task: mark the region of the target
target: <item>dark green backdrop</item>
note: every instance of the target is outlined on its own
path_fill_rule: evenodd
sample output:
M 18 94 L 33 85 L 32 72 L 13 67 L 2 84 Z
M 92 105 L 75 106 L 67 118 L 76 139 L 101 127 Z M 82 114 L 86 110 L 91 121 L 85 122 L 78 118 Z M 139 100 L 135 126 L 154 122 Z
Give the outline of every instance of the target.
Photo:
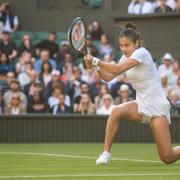
M 107 118 L 106 116 L 86 115 L 68 115 L 64 116 L 44 115 L 28 115 L 23 116 L 0 116 L 0 143 L 35 143 L 42 142 L 40 143 L 55 142 L 103 142 L 104 140 L 105 129 Z M 152 137 L 150 129 L 148 125 L 130 122 L 121 122 L 118 132 L 114 142 L 152 142 L 154 141 Z M 180 142 L 180 117 L 176 116 L 172 118 L 171 130 L 172 138 L 173 142 Z

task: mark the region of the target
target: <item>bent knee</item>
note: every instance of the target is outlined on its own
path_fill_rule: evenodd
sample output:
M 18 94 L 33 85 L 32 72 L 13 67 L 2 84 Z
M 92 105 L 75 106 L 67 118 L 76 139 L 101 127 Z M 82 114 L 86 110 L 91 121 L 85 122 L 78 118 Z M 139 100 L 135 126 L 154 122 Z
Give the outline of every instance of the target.
M 114 107 L 112 110 L 111 114 L 117 114 L 122 110 L 118 107 Z
M 162 154 L 164 155 L 160 155 L 160 157 L 161 161 L 165 163 L 166 164 L 170 164 L 174 162 L 172 159 L 172 154 Z
M 123 115 L 124 114 L 124 110 L 123 106 L 119 105 L 121 106 L 114 107 L 111 114 L 114 115 Z
M 124 105 L 120 106 L 114 107 L 111 113 L 111 117 L 112 116 L 119 119 L 123 119 L 126 113 L 126 111 L 124 107 L 122 106 Z

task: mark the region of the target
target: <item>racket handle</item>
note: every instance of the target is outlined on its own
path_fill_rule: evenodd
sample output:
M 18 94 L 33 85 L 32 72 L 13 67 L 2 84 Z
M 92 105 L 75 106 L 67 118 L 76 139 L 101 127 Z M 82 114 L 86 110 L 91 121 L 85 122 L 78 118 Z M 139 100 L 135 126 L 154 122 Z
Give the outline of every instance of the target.
M 87 54 L 91 54 L 91 51 L 89 47 L 87 47 Z
M 87 52 L 87 54 L 91 54 L 90 48 L 88 46 L 86 50 Z M 87 69 L 92 69 L 92 64 L 88 64 L 90 65 L 86 65 Z

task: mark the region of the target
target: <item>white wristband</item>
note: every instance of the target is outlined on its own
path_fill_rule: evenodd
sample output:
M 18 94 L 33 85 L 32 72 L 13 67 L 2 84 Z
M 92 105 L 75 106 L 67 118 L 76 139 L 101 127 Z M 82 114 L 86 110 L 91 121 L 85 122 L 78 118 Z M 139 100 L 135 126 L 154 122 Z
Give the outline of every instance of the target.
M 92 65 L 95 67 L 98 66 L 99 61 L 101 60 L 95 57 L 93 57 Z

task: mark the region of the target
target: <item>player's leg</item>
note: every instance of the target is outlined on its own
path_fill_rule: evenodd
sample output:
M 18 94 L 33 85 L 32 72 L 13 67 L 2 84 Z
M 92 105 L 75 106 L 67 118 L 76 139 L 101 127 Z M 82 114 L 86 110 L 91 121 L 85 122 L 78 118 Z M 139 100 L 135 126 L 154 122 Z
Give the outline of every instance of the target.
M 152 119 L 150 125 L 156 142 L 158 151 L 160 158 L 163 162 L 168 163 L 166 164 L 172 163 L 180 159 L 180 146 L 179 146 L 172 148 L 171 141 L 171 137 L 169 129 L 169 125 L 167 120 L 166 117 L 156 117 Z
M 108 119 L 106 127 L 105 141 L 104 146 L 104 151 L 99 157 L 96 162 L 97 165 L 102 164 L 109 164 L 111 156 L 110 153 L 111 146 L 119 125 L 119 122 L 122 120 L 129 120 L 139 122 L 137 121 L 142 121 L 143 119 L 142 115 L 138 114 L 138 107 L 137 103 L 133 101 L 134 102 L 128 102 L 120 105 L 114 108 L 111 114 Z
M 139 122 L 143 120 L 143 119 L 142 115 L 138 114 L 138 106 L 136 102 L 132 101 L 133 102 L 128 102 L 120 105 L 113 109 L 112 113 L 111 114 L 108 119 L 106 127 L 105 141 L 104 146 L 104 150 L 108 152 L 110 152 L 111 146 L 116 133 L 119 125 L 120 120 L 127 120 Z

